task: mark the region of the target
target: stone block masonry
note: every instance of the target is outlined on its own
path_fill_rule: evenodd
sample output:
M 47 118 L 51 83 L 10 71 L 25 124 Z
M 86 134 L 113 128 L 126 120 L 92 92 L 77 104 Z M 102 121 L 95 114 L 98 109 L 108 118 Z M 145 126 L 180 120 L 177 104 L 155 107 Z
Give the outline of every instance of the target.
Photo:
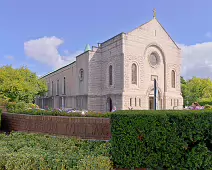
M 3 113 L 2 116 L 2 129 L 6 131 L 32 132 L 33 133 L 44 133 L 52 135 L 61 135 L 73 137 L 77 137 L 82 139 L 97 140 L 110 140 L 111 136 L 111 130 L 110 119 L 108 118 L 81 117 L 76 117 L 54 116 L 49 116 L 31 115 L 17 114 L 7 113 Z

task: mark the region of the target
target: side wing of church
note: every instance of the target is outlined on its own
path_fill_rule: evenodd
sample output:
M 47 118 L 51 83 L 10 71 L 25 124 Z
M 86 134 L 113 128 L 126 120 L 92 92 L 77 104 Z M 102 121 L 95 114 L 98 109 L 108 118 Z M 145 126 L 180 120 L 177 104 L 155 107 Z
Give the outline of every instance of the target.
M 125 110 L 131 108 L 135 110 L 146 110 L 153 109 L 154 100 L 154 79 L 156 79 L 158 92 L 157 103 L 157 108 L 165 110 L 168 109 L 181 109 L 183 106 L 183 99 L 181 93 L 180 75 L 181 73 L 181 62 L 182 58 L 180 49 L 157 20 L 154 16 L 154 19 L 132 31 L 127 33 L 122 33 L 106 41 L 91 49 L 87 45 L 85 52 L 76 57 L 76 61 L 41 78 L 47 82 L 49 92 L 44 96 L 37 97 L 36 103 L 42 108 L 48 107 L 55 108 L 68 108 L 83 109 L 91 111 L 98 111 L 102 112 L 111 111 L 114 106 L 119 110 Z

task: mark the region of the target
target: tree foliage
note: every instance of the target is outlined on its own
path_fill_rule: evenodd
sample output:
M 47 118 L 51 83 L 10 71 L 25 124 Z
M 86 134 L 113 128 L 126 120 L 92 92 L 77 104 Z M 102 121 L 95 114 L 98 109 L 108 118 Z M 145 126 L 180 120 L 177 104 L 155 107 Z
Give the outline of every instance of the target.
M 10 66 L 4 66 L 0 68 L 0 96 L 1 98 L 5 98 L 10 101 L 24 101 L 28 103 L 33 101 L 36 95 L 41 95 L 47 91 L 47 87 L 45 82 L 37 77 L 35 73 L 32 73 L 29 69 L 25 67 L 20 67 L 22 68 L 15 69 Z
M 181 79 L 181 83 L 182 95 L 184 99 L 184 103 L 186 104 L 191 104 L 193 102 L 200 101 L 204 99 L 204 100 L 206 99 L 207 100 L 212 99 L 212 81 L 209 79 L 205 79 L 194 77 L 191 79 L 186 81 L 182 76 Z M 188 100 L 188 103 L 187 102 Z

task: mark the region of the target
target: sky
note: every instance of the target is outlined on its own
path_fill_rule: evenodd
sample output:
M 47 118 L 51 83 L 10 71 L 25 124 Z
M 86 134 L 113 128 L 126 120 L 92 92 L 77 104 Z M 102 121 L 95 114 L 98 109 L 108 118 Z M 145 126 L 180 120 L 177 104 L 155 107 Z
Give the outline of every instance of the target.
M 11 65 L 16 68 L 23 66 L 27 66 L 31 70 L 41 76 L 50 72 L 75 60 L 75 56 L 82 52 L 87 44 L 96 45 L 122 32 L 128 32 L 142 24 L 152 19 L 154 7 L 157 11 L 157 18 L 175 42 L 179 45 L 182 50 L 182 55 L 183 59 L 181 75 L 188 79 L 194 76 L 205 78 L 212 78 L 212 22 L 211 18 L 212 0 L 204 0 L 200 1 L 196 0 L 147 0 L 107 0 L 103 1 L 97 0 L 38 0 L 0 0 L 0 66 Z

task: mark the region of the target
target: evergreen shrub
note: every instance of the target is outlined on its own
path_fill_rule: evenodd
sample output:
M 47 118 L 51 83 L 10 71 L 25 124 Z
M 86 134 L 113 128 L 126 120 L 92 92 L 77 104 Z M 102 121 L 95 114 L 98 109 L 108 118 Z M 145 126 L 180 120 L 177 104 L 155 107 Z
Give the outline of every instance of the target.
M 19 109 L 12 113 L 21 114 L 35 115 L 52 116 L 60 116 L 77 117 L 106 117 L 104 118 L 110 117 L 110 113 L 104 113 L 88 112 L 83 114 L 79 112 L 72 112 L 68 113 L 64 111 L 52 110 L 45 110 L 29 109 L 25 110 Z
M 74 138 L 57 137 L 46 135 L 31 134 L 19 133 L 11 133 L 8 137 L 4 134 L 0 134 L 0 170 L 28 170 L 26 169 L 35 170 L 71 170 L 69 169 L 78 170 L 85 170 L 83 169 L 96 170 L 100 169 L 103 170 L 108 170 L 113 169 L 111 160 L 110 159 L 110 142 L 90 141 L 85 141 Z
M 2 110 L 0 108 L 0 130 L 1 128 L 1 122 Z
M 113 163 L 119 168 L 134 168 L 179 169 L 211 169 L 212 165 L 212 111 L 138 111 L 133 111 L 130 110 L 126 111 L 120 111 L 116 112 L 111 115 L 111 121 L 112 125 L 111 129 L 112 133 L 111 145 L 112 151 L 111 149 Z

